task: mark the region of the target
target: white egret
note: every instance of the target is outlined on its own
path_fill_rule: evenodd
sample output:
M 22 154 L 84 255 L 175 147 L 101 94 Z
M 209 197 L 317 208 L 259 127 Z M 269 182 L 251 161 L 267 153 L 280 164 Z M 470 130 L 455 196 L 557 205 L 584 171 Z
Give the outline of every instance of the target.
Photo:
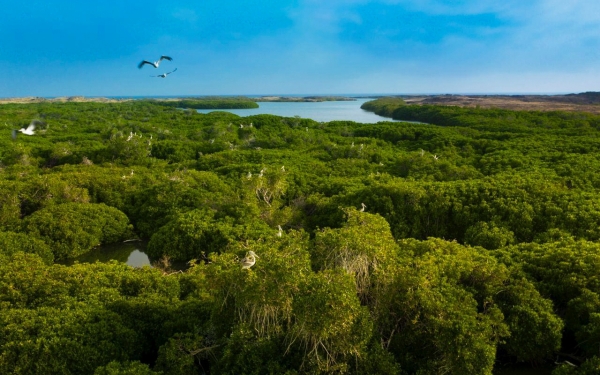
M 144 60 L 138 64 L 138 68 L 140 68 L 140 69 L 146 64 L 152 65 L 154 68 L 158 68 L 162 60 L 167 60 L 172 61 L 172 58 L 168 56 L 164 56 L 163 54 L 157 61 L 153 62 L 145 60 Z
M 176 67 L 173 71 L 161 74 L 154 76 L 150 76 L 153 77 L 166 78 L 167 76 L 168 75 L 178 70 L 177 69 Z
M 281 225 L 278 225 L 278 232 L 277 236 L 280 237 L 282 237 L 283 231 Z
M 433 155 L 434 160 L 439 160 L 439 156 L 435 155 Z
M 252 267 L 255 263 L 256 262 L 256 258 L 260 258 L 252 251 L 248 251 L 245 256 L 240 262 L 242 265 L 242 269 L 248 269 Z
M 359 210 L 360 212 L 364 212 L 366 207 L 367 206 L 363 203 L 361 203 L 361 207 L 362 206 L 360 210 Z
M 421 147 L 420 152 L 420 156 L 423 157 L 425 152 Z
M 250 172 L 248 172 L 247 177 L 246 175 L 247 179 L 251 179 L 252 177 L 252 173 Z
M 283 165 L 281 168 L 282 173 L 283 172 L 285 172 L 285 168 Z

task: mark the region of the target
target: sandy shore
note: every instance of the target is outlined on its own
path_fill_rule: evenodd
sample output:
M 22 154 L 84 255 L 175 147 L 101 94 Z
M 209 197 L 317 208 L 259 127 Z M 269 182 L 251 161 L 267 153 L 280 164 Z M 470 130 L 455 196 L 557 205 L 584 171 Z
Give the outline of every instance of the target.
M 0 98 L 0 104 L 19 103 L 17 104 L 38 103 L 55 103 L 78 102 L 92 102 L 113 103 L 134 100 L 132 99 L 116 99 L 101 97 L 93 97 L 73 96 L 68 97 L 45 98 L 41 97 L 24 97 L 4 98 Z

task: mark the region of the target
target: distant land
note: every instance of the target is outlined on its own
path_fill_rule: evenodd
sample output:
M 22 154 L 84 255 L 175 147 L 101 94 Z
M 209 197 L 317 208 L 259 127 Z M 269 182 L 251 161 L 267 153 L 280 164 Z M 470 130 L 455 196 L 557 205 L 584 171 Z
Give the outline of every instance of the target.
M 336 101 L 354 101 L 357 99 L 353 97 L 337 96 L 306 96 L 302 97 L 286 96 L 262 96 L 260 97 L 253 97 L 254 100 L 258 102 L 313 102 Z
M 468 107 L 493 108 L 498 108 L 516 110 L 527 110 L 550 111 L 558 110 L 563 111 L 581 111 L 593 113 L 600 113 L 600 92 L 583 92 L 585 93 L 560 95 L 457 95 L 453 94 L 443 95 L 397 95 L 394 97 L 400 97 L 408 104 L 429 104 Z
M 408 104 L 429 104 L 468 107 L 493 108 L 499 108 L 515 110 L 562 111 L 581 111 L 593 113 L 600 113 L 600 92 L 585 92 L 574 94 L 548 95 L 466 95 L 458 94 L 432 95 L 386 95 L 386 96 L 402 98 Z M 72 96 L 68 97 L 45 98 L 38 97 L 0 98 L 0 104 L 17 103 L 32 103 L 97 102 L 111 103 L 136 100 L 146 100 L 150 98 L 141 99 L 128 97 L 120 98 Z M 342 96 L 315 95 L 311 96 L 245 96 L 246 100 L 257 102 L 309 102 L 332 101 L 351 101 L 357 98 L 352 96 Z M 156 98 L 152 100 L 161 101 L 202 100 L 213 100 L 217 98 L 231 98 L 223 96 L 205 96 L 191 97 Z M 380 95 L 372 98 L 384 97 Z M 361 97 L 370 97 L 368 94 Z
M 45 102 L 52 103 L 79 102 L 102 102 L 107 103 L 140 100 L 167 101 L 165 102 L 188 100 L 198 100 L 196 101 L 222 99 L 227 100 L 244 98 L 246 100 L 251 100 L 257 102 L 313 102 L 336 101 L 355 101 L 357 98 L 342 96 L 329 96 L 325 95 L 323 96 L 240 96 L 236 97 L 226 96 L 200 96 L 196 97 L 190 96 L 181 97 L 159 98 L 126 97 L 120 98 L 102 97 L 66 96 L 53 98 L 35 97 L 26 97 L 0 98 L 0 104 L 17 103 L 21 104 L 32 103 L 41 103 Z

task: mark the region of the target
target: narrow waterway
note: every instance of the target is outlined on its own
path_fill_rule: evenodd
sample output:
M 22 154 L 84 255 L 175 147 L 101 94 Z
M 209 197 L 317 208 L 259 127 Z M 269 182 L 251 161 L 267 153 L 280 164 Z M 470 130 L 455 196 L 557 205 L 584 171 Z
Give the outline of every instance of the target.
M 319 122 L 342 121 L 352 121 L 360 123 L 375 123 L 383 121 L 397 121 L 390 118 L 380 116 L 360 108 L 362 104 L 373 99 L 369 98 L 357 98 L 356 100 L 348 101 L 301 102 L 258 102 L 259 108 L 245 109 L 229 109 L 219 110 L 230 112 L 243 117 L 261 114 L 270 114 L 285 117 L 293 117 L 298 116 L 302 118 L 308 118 Z M 209 113 L 216 110 L 196 110 L 200 113 Z

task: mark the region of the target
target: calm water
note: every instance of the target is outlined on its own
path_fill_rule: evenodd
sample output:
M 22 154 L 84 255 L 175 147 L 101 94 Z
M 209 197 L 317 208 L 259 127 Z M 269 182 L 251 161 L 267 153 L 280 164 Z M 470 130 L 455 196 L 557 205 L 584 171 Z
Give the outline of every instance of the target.
M 337 101 L 315 102 L 258 102 L 259 108 L 249 109 L 243 109 L 221 110 L 233 113 L 242 117 L 260 114 L 271 114 L 286 117 L 290 117 L 299 116 L 303 118 L 309 118 L 321 122 L 326 122 L 339 120 L 346 121 L 354 121 L 360 123 L 376 123 L 382 121 L 396 121 L 389 118 L 383 117 L 364 110 L 360 108 L 364 102 L 374 100 L 366 98 L 359 98 L 354 101 Z M 208 113 L 215 110 L 196 110 L 200 113 Z
M 81 263 L 107 262 L 111 260 L 117 260 L 133 267 L 151 266 L 150 258 L 145 254 L 146 242 L 142 241 L 134 241 L 136 242 L 115 243 L 117 244 L 104 245 L 94 249 L 69 262 L 70 263 L 77 261 Z

